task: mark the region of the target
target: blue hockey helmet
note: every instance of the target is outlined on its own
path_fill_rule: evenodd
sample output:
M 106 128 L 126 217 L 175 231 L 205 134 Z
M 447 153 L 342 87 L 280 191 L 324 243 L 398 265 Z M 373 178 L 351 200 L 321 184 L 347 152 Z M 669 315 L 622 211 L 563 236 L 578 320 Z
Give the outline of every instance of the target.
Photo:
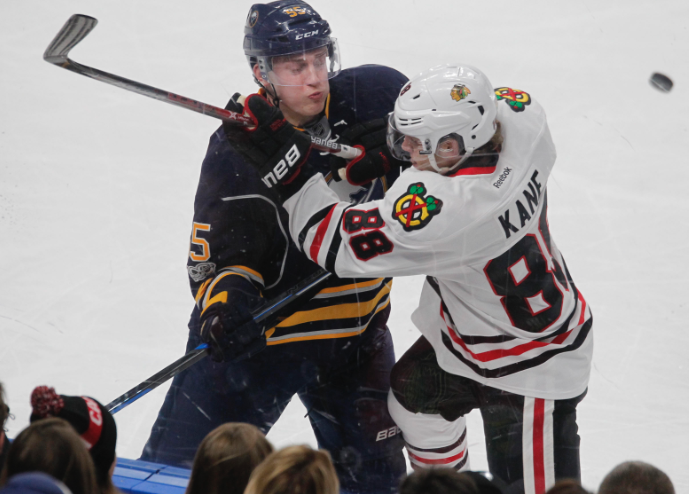
M 286 80 L 273 72 L 273 57 L 282 57 L 297 59 L 305 59 L 307 53 L 323 48 L 318 62 L 324 77 L 331 78 L 338 74 L 341 67 L 337 40 L 331 36 L 330 25 L 308 4 L 299 0 L 281 0 L 264 4 L 254 4 L 249 11 L 246 22 L 243 49 L 251 66 L 258 65 L 262 77 L 276 85 L 302 85 L 294 80 Z

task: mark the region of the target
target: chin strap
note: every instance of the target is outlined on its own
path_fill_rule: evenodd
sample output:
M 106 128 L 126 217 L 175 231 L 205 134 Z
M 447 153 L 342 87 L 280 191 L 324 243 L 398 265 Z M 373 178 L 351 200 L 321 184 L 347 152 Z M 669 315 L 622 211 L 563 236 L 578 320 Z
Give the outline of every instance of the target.
M 465 152 L 465 153 L 456 163 L 449 167 L 441 168 L 438 166 L 435 158 L 435 154 L 429 154 L 428 156 L 429 162 L 432 168 L 438 173 L 442 174 L 446 174 L 450 173 L 454 171 L 462 164 L 473 155 L 474 149 L 475 148 L 471 148 Z

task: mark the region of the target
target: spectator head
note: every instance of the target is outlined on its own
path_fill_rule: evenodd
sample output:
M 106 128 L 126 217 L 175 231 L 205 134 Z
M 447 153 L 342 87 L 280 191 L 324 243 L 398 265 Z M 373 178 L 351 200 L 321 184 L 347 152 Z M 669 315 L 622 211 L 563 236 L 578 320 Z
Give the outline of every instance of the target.
M 31 402 L 33 410 L 30 419 L 31 423 L 50 417 L 57 417 L 66 420 L 80 435 L 92 457 L 100 490 L 105 491 L 112 490 L 112 483 L 111 479 L 115 464 L 115 453 L 117 434 L 116 424 L 112 416 L 103 405 L 91 398 L 87 397 L 58 395 L 52 387 L 40 386 L 34 389 L 31 396 Z
M 673 485 L 669 477 L 661 470 L 647 463 L 639 461 L 630 461 L 622 463 L 609 472 L 603 480 L 598 491 L 599 494 L 674 494 L 675 492 Z
M 439 467 L 428 469 L 418 469 L 402 480 L 399 490 L 400 494 L 480 494 L 476 482 L 469 476 L 447 467 Z
M 573 479 L 564 479 L 556 482 L 545 494 L 591 494 L 582 487 L 580 483 Z
M 8 482 L 6 486 L 0 490 L 0 494 L 72 494 L 70 490 L 61 482 L 47 474 L 42 472 L 31 472 L 14 475 Z
M 196 454 L 188 487 L 187 494 L 243 494 L 252 471 L 273 451 L 273 447 L 267 440 L 261 431 L 252 425 L 244 423 L 226 423 L 216 428 L 207 435 L 201 443 Z
M 315 450 L 305 445 L 287 447 L 283 449 L 272 453 L 253 471 L 244 494 L 339 494 L 339 482 L 329 454 L 322 450 Z
M 75 494 L 92 494 L 99 490 L 97 485 L 93 462 L 81 439 L 72 426 L 64 420 L 57 418 L 49 418 L 32 424 L 21 432 L 13 441 L 8 454 L 6 463 L 0 479 L 0 485 L 5 485 L 8 479 L 17 474 L 32 472 L 44 472 L 63 483 Z

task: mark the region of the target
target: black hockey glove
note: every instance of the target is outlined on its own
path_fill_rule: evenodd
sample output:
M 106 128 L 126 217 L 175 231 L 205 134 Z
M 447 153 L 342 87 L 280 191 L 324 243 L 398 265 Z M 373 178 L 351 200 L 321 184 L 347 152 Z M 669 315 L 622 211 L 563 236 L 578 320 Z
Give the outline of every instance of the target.
M 208 344 L 211 358 L 217 362 L 227 361 L 236 362 L 249 358 L 263 350 L 266 346 L 266 340 L 263 327 L 259 326 L 254 320 L 248 307 L 248 296 L 235 295 L 233 300 L 228 303 L 215 303 L 206 309 L 201 318 L 201 340 Z
M 364 185 L 376 178 L 381 177 L 393 169 L 402 167 L 405 163 L 392 157 L 386 143 L 387 129 L 387 121 L 383 119 L 378 119 L 357 124 L 343 133 L 339 142 L 351 145 L 363 151 L 362 155 L 350 161 L 331 155 L 329 162 L 333 177 L 337 181 L 341 180 L 340 170 L 344 169 L 347 181 L 353 185 Z
M 257 94 L 248 95 L 242 106 L 237 100 L 241 94 L 235 93 L 225 109 L 250 116 L 257 123 L 257 127 L 242 127 L 226 122 L 224 124 L 225 133 L 234 146 L 253 167 L 257 169 L 264 183 L 270 188 L 274 188 L 283 201 L 298 191 L 301 187 L 314 173 L 311 168 L 305 166 L 311 150 L 311 141 L 309 136 L 295 129 L 284 117 L 280 109 L 272 105 L 262 96 Z

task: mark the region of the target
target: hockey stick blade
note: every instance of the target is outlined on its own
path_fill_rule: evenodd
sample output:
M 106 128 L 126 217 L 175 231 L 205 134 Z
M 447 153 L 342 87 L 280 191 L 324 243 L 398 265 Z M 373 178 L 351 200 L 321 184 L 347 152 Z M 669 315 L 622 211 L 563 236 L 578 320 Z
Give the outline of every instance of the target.
M 251 125 L 255 123 L 250 117 L 198 101 L 110 73 L 99 70 L 76 62 L 68 57 L 69 51 L 82 40 L 94 29 L 98 22 L 95 18 L 80 14 L 73 14 L 45 51 L 43 58 L 50 63 L 78 74 L 133 92 L 199 113 L 232 123 L 243 125 Z M 329 152 L 346 159 L 353 159 L 360 155 L 361 151 L 353 147 L 329 141 L 325 141 L 312 137 L 313 146 L 317 149 Z
M 141 398 L 151 391 L 186 369 L 208 356 L 208 345 L 203 343 L 177 360 L 106 405 L 106 409 L 113 414 Z M 279 296 L 252 312 L 254 322 L 262 322 L 281 311 L 282 308 L 298 299 L 318 286 L 332 275 L 324 270 L 319 270 Z
M 80 14 L 74 14 L 69 19 L 55 37 L 44 53 L 43 58 L 48 62 L 57 65 L 61 65 L 68 61 L 68 55 L 72 48 L 80 42 L 94 29 L 98 22 L 96 18 Z

